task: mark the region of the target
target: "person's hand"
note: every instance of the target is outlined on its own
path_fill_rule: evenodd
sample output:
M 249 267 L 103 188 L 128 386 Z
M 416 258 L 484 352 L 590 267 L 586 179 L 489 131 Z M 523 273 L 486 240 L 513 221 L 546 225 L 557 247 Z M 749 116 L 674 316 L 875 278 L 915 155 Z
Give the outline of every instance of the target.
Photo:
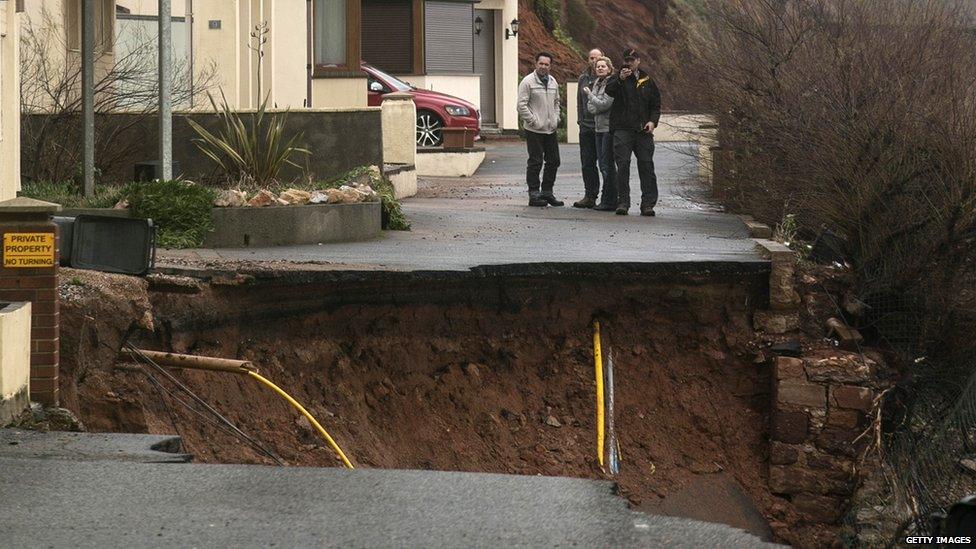
M 589 87 L 585 87 L 581 90 L 587 95 L 591 95 L 591 91 Z
M 631 69 L 629 68 L 622 68 L 620 72 L 620 78 L 622 79 L 626 79 L 630 77 L 633 73 Z
M 644 127 L 644 132 L 651 134 L 653 134 L 655 127 L 656 129 L 656 124 L 653 122 L 648 122 Z

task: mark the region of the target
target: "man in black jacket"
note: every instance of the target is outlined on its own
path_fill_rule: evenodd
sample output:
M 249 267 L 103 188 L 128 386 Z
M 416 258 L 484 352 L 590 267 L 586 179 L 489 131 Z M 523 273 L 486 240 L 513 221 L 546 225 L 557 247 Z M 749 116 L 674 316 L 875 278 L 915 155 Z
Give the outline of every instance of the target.
M 634 49 L 627 49 L 623 55 L 624 63 L 618 75 L 612 76 L 606 87 L 607 94 L 614 98 L 610 119 L 610 128 L 614 138 L 614 155 L 617 171 L 618 205 L 616 215 L 627 215 L 630 205 L 630 166 L 632 154 L 636 156 L 641 188 L 641 198 L 640 211 L 642 216 L 655 216 L 654 210 L 658 197 L 657 179 L 654 171 L 653 156 L 654 151 L 653 132 L 659 122 L 661 102 L 659 89 L 649 75 L 640 69 L 640 57 Z

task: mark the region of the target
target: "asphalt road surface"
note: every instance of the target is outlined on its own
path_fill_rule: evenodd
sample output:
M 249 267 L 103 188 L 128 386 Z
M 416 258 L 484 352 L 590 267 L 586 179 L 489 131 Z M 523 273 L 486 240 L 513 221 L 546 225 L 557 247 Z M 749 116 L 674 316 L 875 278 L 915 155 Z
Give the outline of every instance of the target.
M 698 171 L 689 144 L 660 144 L 655 155 L 661 195 L 655 218 L 637 216 L 639 188 L 635 166 L 632 170 L 633 208 L 630 216 L 570 208 L 572 202 L 582 197 L 582 181 L 578 149 L 574 144 L 561 146 L 562 163 L 554 192 L 568 203 L 562 208 L 528 208 L 525 184 L 525 147 L 521 142 L 488 143 L 486 160 L 474 178 L 423 179 L 419 196 L 404 201 L 403 208 L 413 226 L 411 231 L 386 231 L 380 239 L 362 242 L 267 248 L 167 251 L 160 252 L 160 264 L 184 261 L 284 261 L 329 264 L 338 268 L 405 271 L 465 271 L 477 266 L 550 263 L 761 262 L 741 221 L 708 205 L 697 185 L 689 180 Z

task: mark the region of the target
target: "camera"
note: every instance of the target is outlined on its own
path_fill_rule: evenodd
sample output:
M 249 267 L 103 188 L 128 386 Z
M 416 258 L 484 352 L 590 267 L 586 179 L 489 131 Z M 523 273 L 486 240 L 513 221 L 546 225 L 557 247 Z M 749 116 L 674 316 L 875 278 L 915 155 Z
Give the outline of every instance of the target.
M 621 66 L 621 70 L 626 69 L 631 69 L 631 65 L 628 63 L 623 63 Z

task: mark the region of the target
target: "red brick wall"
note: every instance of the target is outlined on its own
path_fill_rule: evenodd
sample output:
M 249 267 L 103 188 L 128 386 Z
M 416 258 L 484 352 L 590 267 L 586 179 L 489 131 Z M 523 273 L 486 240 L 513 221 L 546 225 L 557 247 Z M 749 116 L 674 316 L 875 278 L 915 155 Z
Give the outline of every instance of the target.
M 58 253 L 55 253 L 55 267 L 47 268 L 3 268 L 0 261 L 0 301 L 28 301 L 32 303 L 30 399 L 48 406 L 58 405 L 59 327 L 60 314 L 58 294 Z M 61 248 L 56 224 L 49 220 L 48 214 L 17 214 L 0 217 L 0 242 L 4 233 L 55 233 L 56 248 Z

